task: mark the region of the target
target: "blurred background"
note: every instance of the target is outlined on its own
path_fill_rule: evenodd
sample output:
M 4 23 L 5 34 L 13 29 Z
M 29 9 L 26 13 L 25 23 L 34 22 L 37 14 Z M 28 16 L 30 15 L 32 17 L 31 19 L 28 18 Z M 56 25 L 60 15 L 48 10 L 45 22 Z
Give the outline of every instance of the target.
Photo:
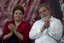
M 38 13 L 37 12 L 37 7 L 42 4 L 45 4 L 49 6 L 51 10 L 51 15 L 61 20 L 61 21 L 63 25 L 64 28 L 64 0 L 0 0 L 0 30 L 2 30 L 5 25 L 6 22 L 12 19 L 12 11 L 14 7 L 14 6 L 19 5 L 23 6 L 24 8 L 25 14 L 24 12 L 25 16 L 24 14 L 24 19 L 22 20 L 24 20 L 31 24 L 32 26 L 33 24 L 36 20 L 40 19 L 40 17 Z M 61 38 L 63 39 L 62 40 L 61 39 L 62 43 L 64 43 L 64 37 Z M 64 32 L 63 30 L 63 37 L 64 36 Z

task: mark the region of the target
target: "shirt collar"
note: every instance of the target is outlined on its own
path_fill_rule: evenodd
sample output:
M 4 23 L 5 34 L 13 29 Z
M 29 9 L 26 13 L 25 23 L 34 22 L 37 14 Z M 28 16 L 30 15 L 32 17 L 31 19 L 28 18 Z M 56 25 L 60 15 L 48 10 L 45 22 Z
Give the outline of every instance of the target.
M 51 16 L 50 20 L 52 23 L 53 19 L 53 16 Z

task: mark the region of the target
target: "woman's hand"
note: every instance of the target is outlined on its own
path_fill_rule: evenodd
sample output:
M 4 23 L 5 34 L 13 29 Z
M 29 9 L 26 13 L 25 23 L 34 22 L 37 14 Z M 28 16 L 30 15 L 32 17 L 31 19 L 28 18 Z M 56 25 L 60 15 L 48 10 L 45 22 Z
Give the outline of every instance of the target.
M 7 27 L 9 28 L 11 32 L 16 32 L 17 27 L 15 26 L 13 25 L 15 24 L 11 24 Z

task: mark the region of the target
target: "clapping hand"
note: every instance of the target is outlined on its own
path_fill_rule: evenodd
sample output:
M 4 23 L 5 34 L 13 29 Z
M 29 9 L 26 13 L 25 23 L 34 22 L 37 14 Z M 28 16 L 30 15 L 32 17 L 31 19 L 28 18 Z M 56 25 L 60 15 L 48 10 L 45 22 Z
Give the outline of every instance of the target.
M 15 24 L 11 24 L 7 27 L 9 28 L 11 32 L 15 32 L 17 28 L 15 28 L 17 27 L 13 25 Z
M 45 22 L 42 28 L 41 27 L 41 32 L 48 28 L 50 25 L 50 18 L 47 18 L 43 20 Z
M 50 20 L 51 19 L 47 18 L 43 21 L 45 22 L 44 27 L 47 28 L 50 26 Z

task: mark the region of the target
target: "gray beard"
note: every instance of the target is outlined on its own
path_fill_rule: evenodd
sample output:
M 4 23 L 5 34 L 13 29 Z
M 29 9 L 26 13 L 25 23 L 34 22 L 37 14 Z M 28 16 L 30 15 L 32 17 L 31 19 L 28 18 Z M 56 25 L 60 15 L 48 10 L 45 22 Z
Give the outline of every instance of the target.
M 42 20 L 50 19 L 49 18 L 49 16 L 45 16 L 47 17 L 43 17 Z

